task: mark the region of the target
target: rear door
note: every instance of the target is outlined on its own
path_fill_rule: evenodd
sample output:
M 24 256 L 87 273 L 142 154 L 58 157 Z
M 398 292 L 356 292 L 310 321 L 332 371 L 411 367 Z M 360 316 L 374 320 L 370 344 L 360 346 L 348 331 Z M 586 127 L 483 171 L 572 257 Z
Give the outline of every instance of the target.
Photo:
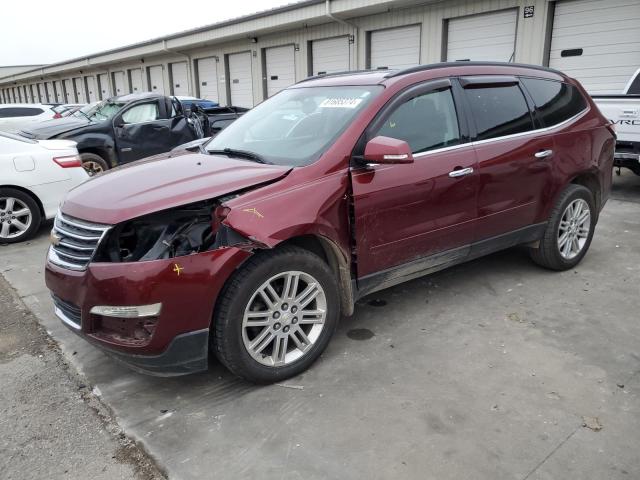
M 473 238 L 478 180 L 475 154 L 472 144 L 467 141 L 464 117 L 457 114 L 460 109 L 455 101 L 449 80 L 436 80 L 406 91 L 392 101 L 371 125 L 356 149 L 356 155 L 362 155 L 367 140 L 381 135 L 406 141 L 414 153 L 414 162 L 410 164 L 354 166 L 351 173 L 355 213 L 355 231 L 359 281 L 367 282 L 367 277 L 381 271 L 429 258 L 433 265 L 466 257 Z M 461 170 L 466 173 L 460 175 L 453 173 Z M 450 250 L 446 256 L 437 255 Z
M 165 152 L 171 148 L 167 140 L 170 136 L 171 121 L 168 117 L 165 102 L 157 100 L 138 103 L 124 108 L 113 121 L 117 151 L 120 163 L 125 163 L 149 156 Z
M 478 160 L 479 178 L 477 240 L 482 240 L 508 233 L 533 224 L 544 207 L 543 196 L 550 188 L 554 143 L 552 134 L 540 130 L 534 122 L 532 111 L 533 105 L 528 103 L 519 81 L 515 76 L 463 76 L 461 80 L 474 128 L 474 146 Z

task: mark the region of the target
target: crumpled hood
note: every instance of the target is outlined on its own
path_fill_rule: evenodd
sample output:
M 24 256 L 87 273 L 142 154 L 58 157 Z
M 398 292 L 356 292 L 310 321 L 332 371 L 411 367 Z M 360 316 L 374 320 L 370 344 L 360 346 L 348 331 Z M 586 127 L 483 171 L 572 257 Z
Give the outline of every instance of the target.
M 21 130 L 30 138 L 33 138 L 37 140 L 43 140 L 50 139 L 56 136 L 76 129 L 87 125 L 90 123 L 87 119 L 72 117 L 66 117 L 41 121 L 29 125 Z
M 268 165 L 214 155 L 183 153 L 174 154 L 164 154 L 126 165 L 96 176 L 70 191 L 62 207 L 63 213 L 87 221 L 106 224 L 115 224 L 147 214 L 190 203 L 214 198 L 259 184 L 276 180 L 284 176 L 290 171 L 291 167 Z

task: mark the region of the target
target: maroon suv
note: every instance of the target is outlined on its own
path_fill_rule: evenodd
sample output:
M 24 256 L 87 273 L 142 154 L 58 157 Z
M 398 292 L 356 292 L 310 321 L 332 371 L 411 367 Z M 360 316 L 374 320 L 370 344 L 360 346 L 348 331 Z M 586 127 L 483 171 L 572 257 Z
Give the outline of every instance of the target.
M 53 295 L 56 315 L 71 329 L 116 358 L 143 372 L 173 376 L 206 369 L 210 351 L 235 374 L 255 382 L 272 382 L 297 374 L 310 366 L 327 345 L 341 315 L 351 315 L 356 300 L 371 292 L 515 245 L 527 245 L 536 264 L 558 271 L 574 267 L 588 250 L 599 214 L 610 191 L 615 134 L 579 83 L 554 70 L 526 65 L 464 62 L 421 66 L 401 71 L 356 72 L 315 77 L 294 85 L 256 107 L 203 146 L 151 158 L 93 178 L 70 193 L 55 220 L 46 268 L 46 282 Z

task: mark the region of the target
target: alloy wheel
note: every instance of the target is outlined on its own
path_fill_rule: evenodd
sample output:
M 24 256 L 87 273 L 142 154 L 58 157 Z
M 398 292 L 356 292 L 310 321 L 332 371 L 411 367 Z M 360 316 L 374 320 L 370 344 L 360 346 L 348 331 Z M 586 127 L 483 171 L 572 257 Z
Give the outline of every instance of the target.
M 0 197 L 0 239 L 10 239 L 19 237 L 25 234 L 30 227 L 33 219 L 33 214 L 27 205 L 20 199 L 13 197 Z
M 104 171 L 103 167 L 98 163 L 93 161 L 85 161 L 81 164 L 89 176 L 93 176 Z
M 581 253 L 588 239 L 591 226 L 591 212 L 588 204 L 584 199 L 580 198 L 571 202 L 566 208 L 560 221 L 557 240 L 559 251 L 562 257 L 567 260 L 571 260 Z
M 326 295 L 321 285 L 313 276 L 301 271 L 287 271 L 273 276 L 263 283 L 252 295 L 245 310 L 242 325 L 242 335 L 244 347 L 254 360 L 265 366 L 276 367 L 288 365 L 298 360 L 308 353 L 319 338 L 325 324 L 327 309 Z

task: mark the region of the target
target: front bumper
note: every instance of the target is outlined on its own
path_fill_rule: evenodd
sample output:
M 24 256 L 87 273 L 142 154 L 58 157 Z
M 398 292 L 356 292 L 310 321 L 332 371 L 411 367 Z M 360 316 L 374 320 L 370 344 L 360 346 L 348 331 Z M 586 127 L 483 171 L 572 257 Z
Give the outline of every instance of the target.
M 45 281 L 54 298 L 56 315 L 72 330 L 103 350 L 109 355 L 139 371 L 156 375 L 179 375 L 207 369 L 208 334 L 216 300 L 226 280 L 251 253 L 237 248 L 222 248 L 213 251 L 171 259 L 131 263 L 91 263 L 85 271 L 68 270 L 46 261 Z M 137 326 L 130 324 L 141 319 L 118 319 L 103 317 L 91 313 L 92 308 L 99 305 L 133 306 L 154 304 L 163 303 L 159 316 L 149 320 L 152 325 L 143 337 L 129 335 Z

